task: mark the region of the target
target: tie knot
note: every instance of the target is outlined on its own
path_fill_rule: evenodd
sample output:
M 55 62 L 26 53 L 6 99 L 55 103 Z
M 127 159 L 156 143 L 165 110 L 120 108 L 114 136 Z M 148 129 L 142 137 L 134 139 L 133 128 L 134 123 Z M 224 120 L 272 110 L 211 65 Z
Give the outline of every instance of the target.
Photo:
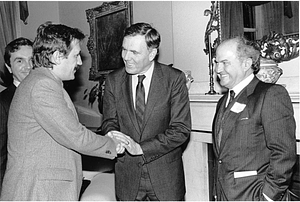
M 230 90 L 230 97 L 233 99 L 235 96 L 235 92 L 232 90 Z
M 144 75 L 138 75 L 138 83 L 142 83 L 146 76 Z

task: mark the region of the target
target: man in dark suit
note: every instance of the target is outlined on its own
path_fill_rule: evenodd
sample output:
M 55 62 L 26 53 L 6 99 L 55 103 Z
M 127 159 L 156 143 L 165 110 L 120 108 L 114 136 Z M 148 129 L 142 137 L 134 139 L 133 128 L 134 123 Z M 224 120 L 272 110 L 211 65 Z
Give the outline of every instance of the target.
M 126 201 L 143 200 L 163 200 L 176 201 L 184 199 L 185 191 L 185 182 L 182 158 L 183 144 L 187 142 L 191 129 L 191 119 L 188 92 L 185 74 L 179 70 L 159 63 L 155 60 L 160 42 L 160 34 L 152 27 L 146 23 L 136 23 L 126 29 L 122 46 L 122 57 L 126 67 L 119 69 L 108 75 L 106 81 L 104 97 L 103 118 L 102 131 L 116 138 L 123 136 L 127 137 L 130 144 L 125 146 L 127 152 L 118 158 L 115 166 L 116 196 L 118 200 Z M 144 95 L 139 97 L 140 87 L 143 83 Z M 138 76 L 145 75 L 144 79 L 139 85 Z
M 4 61 L 5 59 L 5 65 L 9 73 L 8 75 L 3 74 L 0 75 L 7 77 L 2 79 L 2 81 L 10 81 L 9 77 L 12 77 L 12 83 L 6 85 L 9 86 L 0 93 L 0 190 L 1 192 L 2 182 L 6 168 L 7 158 L 7 124 L 9 108 L 14 94 L 17 87 L 20 83 L 29 73 L 32 68 L 32 59 L 33 51 L 32 47 L 33 43 L 28 39 L 21 37 L 10 42 L 5 48 Z
M 239 201 L 246 200 L 250 201 L 261 200 L 284 200 L 287 196 L 287 189 L 290 183 L 292 174 L 292 170 L 296 160 L 296 147 L 295 128 L 296 128 L 291 100 L 287 91 L 284 87 L 280 85 L 261 82 L 253 75 L 258 71 L 259 64 L 260 52 L 256 50 L 243 38 L 238 37 L 224 41 L 218 47 L 216 53 L 216 71 L 221 85 L 229 89 L 229 92 L 234 91 L 231 102 L 229 93 L 225 94 L 219 101 L 217 105 L 216 113 L 213 124 L 213 146 L 216 157 L 215 166 L 215 182 L 214 193 L 217 200 L 222 200 Z

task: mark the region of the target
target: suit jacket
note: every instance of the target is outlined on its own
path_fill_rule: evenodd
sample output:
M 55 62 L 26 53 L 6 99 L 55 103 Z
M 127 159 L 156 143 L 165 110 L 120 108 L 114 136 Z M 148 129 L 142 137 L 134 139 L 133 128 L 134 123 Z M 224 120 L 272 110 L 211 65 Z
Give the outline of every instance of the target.
M 119 157 L 115 166 L 116 194 L 120 200 L 135 200 L 139 187 L 142 169 L 143 164 L 147 166 L 152 185 L 159 200 L 178 200 L 183 199 L 185 192 L 185 184 L 182 157 L 183 150 L 181 146 L 188 140 L 191 128 L 191 119 L 188 92 L 185 75 L 180 70 L 155 62 L 154 69 L 147 101 L 142 128 L 140 131 L 138 124 L 133 103 L 132 92 L 131 76 L 127 74 L 124 68 L 119 69 L 108 75 L 105 87 L 102 131 L 106 133 L 112 130 L 118 130 L 129 136 L 135 141 L 140 144 L 144 154 L 139 156 L 133 156 L 127 153 Z
M 1 191 L 2 183 L 6 167 L 7 159 L 7 124 L 9 108 L 14 94 L 16 89 L 16 85 L 12 84 L 0 93 L 0 189 Z
M 292 169 L 296 160 L 296 152 L 295 123 L 292 104 L 289 96 L 285 88 L 279 85 L 269 84 L 261 82 L 255 77 L 250 83 L 234 100 L 225 110 L 226 94 L 221 98 L 217 105 L 216 113 L 213 124 L 213 146 L 216 157 L 215 170 L 215 193 L 219 200 L 242 201 L 264 200 L 262 193 L 266 194 L 270 198 L 275 201 L 282 199 L 289 185 L 292 173 Z M 222 128 L 222 135 L 220 145 L 218 145 L 218 141 L 220 128 Z
M 10 107 L 8 122 L 8 161 L 3 183 L 1 200 L 58 200 L 62 201 L 67 200 L 78 200 L 79 195 L 82 182 L 82 170 L 81 157 L 80 153 L 90 155 L 113 159 L 117 155 L 115 144 L 110 138 L 98 135 L 90 131 L 80 124 L 73 104 L 67 92 L 64 90 L 62 81 L 57 80 L 48 69 L 41 67 L 31 71 L 18 87 L 16 91 Z

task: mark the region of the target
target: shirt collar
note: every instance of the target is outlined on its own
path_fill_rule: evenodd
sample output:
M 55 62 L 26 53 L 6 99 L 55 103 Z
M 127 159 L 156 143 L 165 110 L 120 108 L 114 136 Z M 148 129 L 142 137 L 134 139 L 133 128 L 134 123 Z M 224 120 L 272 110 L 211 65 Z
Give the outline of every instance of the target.
M 19 86 L 20 82 L 14 79 L 13 82 L 13 83 L 17 88 Z
M 142 74 L 136 74 L 136 78 L 138 75 L 144 75 L 147 77 L 144 79 L 150 79 L 152 76 L 154 68 L 154 62 L 153 62 L 148 70 Z
M 237 96 L 249 83 L 253 80 L 254 76 L 254 74 L 251 74 L 242 81 L 234 87 L 231 89 L 230 88 L 228 92 L 231 90 L 233 90 L 235 92 L 235 96 Z

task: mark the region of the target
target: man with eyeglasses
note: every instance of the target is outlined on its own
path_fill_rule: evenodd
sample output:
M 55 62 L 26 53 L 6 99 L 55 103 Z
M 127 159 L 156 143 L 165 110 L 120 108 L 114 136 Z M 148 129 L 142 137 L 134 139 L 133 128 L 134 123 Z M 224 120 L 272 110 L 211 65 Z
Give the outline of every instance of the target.
M 296 147 L 295 128 L 296 128 L 291 100 L 286 89 L 280 85 L 267 83 L 258 80 L 255 76 L 259 69 L 260 52 L 252 47 L 248 41 L 240 37 L 237 37 L 223 42 L 217 47 L 215 70 L 220 80 L 220 84 L 224 87 L 228 88 L 228 93 L 223 96 L 218 102 L 213 123 L 213 146 L 215 155 L 214 196 L 216 200 L 244 201 L 269 200 L 286 200 L 288 196 L 288 187 L 291 181 L 292 171 L 294 165 L 296 161 Z

